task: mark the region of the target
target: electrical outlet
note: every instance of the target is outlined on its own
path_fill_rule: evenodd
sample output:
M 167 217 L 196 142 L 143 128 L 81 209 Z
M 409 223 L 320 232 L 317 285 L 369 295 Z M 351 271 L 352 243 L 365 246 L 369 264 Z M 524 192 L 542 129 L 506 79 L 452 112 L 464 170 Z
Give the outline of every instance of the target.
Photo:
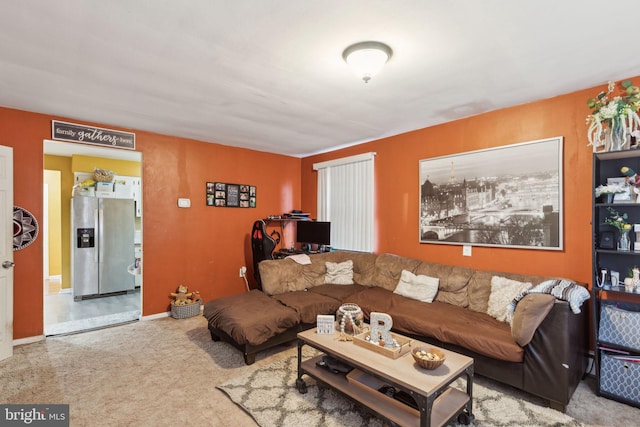
M 463 256 L 472 256 L 472 246 L 470 245 L 463 245 Z
M 247 269 L 246 266 L 241 266 L 243 267 L 240 267 L 239 273 L 239 277 L 244 277 L 246 273 Z

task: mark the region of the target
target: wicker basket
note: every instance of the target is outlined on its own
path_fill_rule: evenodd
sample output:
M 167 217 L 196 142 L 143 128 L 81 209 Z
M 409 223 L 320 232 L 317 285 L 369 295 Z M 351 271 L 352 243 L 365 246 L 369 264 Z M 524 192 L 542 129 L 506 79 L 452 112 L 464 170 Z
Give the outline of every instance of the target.
M 422 368 L 431 370 L 435 369 L 443 364 L 445 360 L 445 354 L 440 350 L 436 348 L 419 347 L 415 347 L 412 351 L 412 355 L 417 364 Z M 431 360 L 420 357 L 417 353 L 421 352 L 430 353 L 438 358 L 435 360 Z
M 104 170 L 99 168 L 95 168 L 94 173 L 94 180 L 98 182 L 112 182 L 114 179 L 114 172 L 108 170 Z
M 182 305 L 178 306 L 171 304 L 171 316 L 177 319 L 181 319 L 188 318 L 196 316 L 200 313 L 200 307 L 202 299 L 195 300 L 197 301 L 187 305 Z

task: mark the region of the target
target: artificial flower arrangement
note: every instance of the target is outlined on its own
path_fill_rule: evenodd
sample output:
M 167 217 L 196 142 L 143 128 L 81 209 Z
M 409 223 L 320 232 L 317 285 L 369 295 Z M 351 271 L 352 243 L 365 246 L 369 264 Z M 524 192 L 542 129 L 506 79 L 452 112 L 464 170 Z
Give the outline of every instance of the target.
M 628 191 L 628 190 L 619 185 L 615 184 L 610 184 L 606 185 L 601 185 L 595 188 L 595 197 L 597 198 L 604 194 L 620 194 L 625 192 Z
M 594 151 L 599 147 L 605 146 L 605 150 L 620 150 L 631 136 L 638 138 L 640 134 L 640 118 L 637 113 L 640 108 L 640 88 L 632 84 L 631 79 L 620 82 L 621 92 L 615 95 L 616 84 L 610 80 L 607 92 L 601 92 L 594 98 L 587 99 L 587 103 L 592 112 L 585 120 L 589 126 L 587 134 L 590 145 L 594 147 Z
M 610 225 L 616 228 L 621 232 L 631 230 L 631 224 L 627 223 L 628 216 L 625 212 L 621 214 L 611 207 L 606 207 L 610 214 L 610 216 L 604 220 L 604 224 Z

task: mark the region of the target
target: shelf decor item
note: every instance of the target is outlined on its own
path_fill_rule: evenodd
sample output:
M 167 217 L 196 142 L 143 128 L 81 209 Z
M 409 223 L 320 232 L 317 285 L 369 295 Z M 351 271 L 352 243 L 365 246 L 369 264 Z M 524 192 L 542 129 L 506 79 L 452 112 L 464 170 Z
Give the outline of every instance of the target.
M 617 249 L 620 251 L 630 251 L 630 246 L 629 231 L 628 229 L 624 229 L 620 231 L 621 235 L 619 240 Z
M 630 251 L 630 247 L 629 232 L 631 229 L 631 224 L 627 223 L 628 216 L 625 212 L 621 214 L 617 211 L 611 207 L 606 207 L 610 214 L 610 216 L 605 219 L 604 222 L 606 224 L 617 228 L 620 233 L 620 237 L 618 241 L 617 249 L 620 251 Z
M 602 91 L 595 97 L 587 100 L 587 104 L 592 111 L 587 117 L 586 122 L 589 126 L 587 133 L 589 145 L 593 147 L 593 151 L 618 151 L 630 148 L 631 137 L 640 136 L 636 134 L 640 126 L 640 118 L 637 112 L 640 108 L 640 89 L 632 84 L 631 79 L 620 82 L 619 93 L 616 93 L 616 86 L 615 82 L 610 81 L 606 92 Z
M 640 269 L 636 268 L 635 266 L 632 270 L 632 283 L 633 289 L 636 293 L 640 293 Z
M 626 192 L 627 190 L 621 186 L 617 184 L 608 184 L 606 185 L 601 185 L 595 188 L 595 197 L 600 203 L 611 204 L 613 203 L 615 194 L 621 194 Z
M 364 315 L 361 309 L 357 304 L 345 303 L 338 308 L 336 315 L 336 320 L 339 325 L 340 332 L 350 335 L 356 335 L 362 332 L 362 328 L 364 323 Z

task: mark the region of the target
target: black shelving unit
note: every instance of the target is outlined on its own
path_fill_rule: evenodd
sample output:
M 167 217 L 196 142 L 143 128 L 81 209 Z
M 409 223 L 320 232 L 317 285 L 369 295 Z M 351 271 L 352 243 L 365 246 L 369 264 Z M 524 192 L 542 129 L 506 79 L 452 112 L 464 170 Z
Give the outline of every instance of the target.
M 630 269 L 640 266 L 640 251 L 634 251 L 634 234 L 633 224 L 640 224 L 640 203 L 600 203 L 594 199 L 592 210 L 593 250 L 592 312 L 594 340 L 594 362 L 598 395 L 622 402 L 640 408 L 640 388 L 637 384 L 640 377 L 640 345 L 632 345 L 624 338 L 607 341 L 603 339 L 599 329 L 611 318 L 603 315 L 603 310 L 606 306 L 613 307 L 622 315 L 615 317 L 615 322 L 619 321 L 624 323 L 608 325 L 620 330 L 634 330 L 623 322 L 631 322 L 637 316 L 640 320 L 640 293 L 626 292 L 623 282 Z M 593 153 L 593 188 L 607 183 L 607 178 L 623 176 L 620 170 L 624 165 L 640 173 L 640 150 L 627 150 L 615 152 Z M 610 215 L 609 206 L 621 214 L 626 213 L 628 217 L 627 222 L 633 225 L 629 234 L 631 239 L 631 251 L 617 250 L 617 244 L 620 234 L 615 227 L 604 224 L 604 220 Z M 613 248 L 600 248 L 602 232 L 613 232 Z M 619 286 L 612 288 L 610 280 L 611 271 L 619 271 L 620 281 Z M 602 284 L 601 269 L 606 269 L 608 273 L 607 279 Z M 640 335 L 640 328 L 635 333 Z

